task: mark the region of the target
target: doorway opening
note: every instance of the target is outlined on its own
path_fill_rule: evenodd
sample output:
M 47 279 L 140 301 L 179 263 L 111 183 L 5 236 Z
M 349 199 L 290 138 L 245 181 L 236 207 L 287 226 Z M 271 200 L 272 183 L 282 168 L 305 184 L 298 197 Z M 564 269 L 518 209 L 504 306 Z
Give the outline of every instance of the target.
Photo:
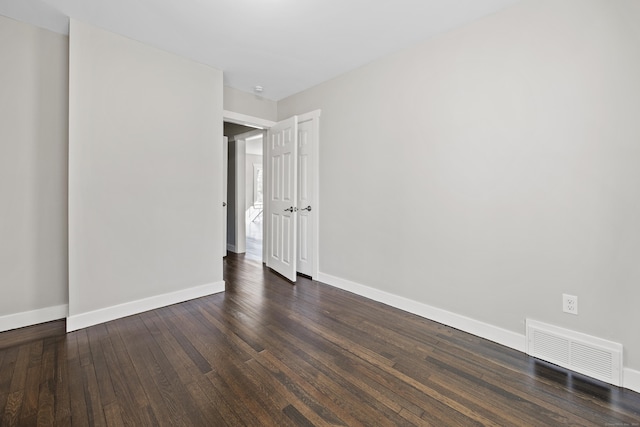
M 224 121 L 224 135 L 227 139 L 227 189 L 226 250 L 236 253 L 244 253 L 247 258 L 262 262 L 263 258 L 264 223 L 263 205 L 264 201 L 263 190 L 263 150 L 264 132 L 261 128 Z
M 264 200 L 263 169 L 263 135 L 258 135 L 245 140 L 245 150 L 246 154 L 245 159 L 245 202 L 246 258 L 262 261 L 263 247 Z
M 278 122 L 273 122 L 225 110 L 224 115 L 225 136 L 229 138 L 225 147 L 228 151 L 228 184 L 225 188 L 227 201 L 227 250 L 237 253 L 244 253 L 247 258 L 259 260 L 295 284 L 297 273 L 314 278 L 318 277 L 319 228 L 318 224 L 319 120 L 321 112 L 317 110 Z

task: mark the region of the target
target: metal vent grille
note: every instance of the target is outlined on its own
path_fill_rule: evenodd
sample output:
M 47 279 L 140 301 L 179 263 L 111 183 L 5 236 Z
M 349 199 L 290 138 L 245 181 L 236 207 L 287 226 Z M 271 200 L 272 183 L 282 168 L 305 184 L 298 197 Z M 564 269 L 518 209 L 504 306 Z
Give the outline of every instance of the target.
M 558 337 L 539 330 L 533 330 L 534 336 L 533 342 L 534 348 L 534 352 L 542 357 L 543 356 L 564 363 L 569 363 L 570 359 L 570 350 L 569 341 L 563 338 Z
M 622 345 L 577 332 L 538 322 L 527 319 L 527 354 L 532 356 L 583 374 L 618 386 L 622 386 Z
M 575 342 L 571 342 L 571 354 L 572 358 L 571 363 L 576 367 L 597 373 L 605 377 L 611 377 L 613 374 L 613 356 L 611 352 Z

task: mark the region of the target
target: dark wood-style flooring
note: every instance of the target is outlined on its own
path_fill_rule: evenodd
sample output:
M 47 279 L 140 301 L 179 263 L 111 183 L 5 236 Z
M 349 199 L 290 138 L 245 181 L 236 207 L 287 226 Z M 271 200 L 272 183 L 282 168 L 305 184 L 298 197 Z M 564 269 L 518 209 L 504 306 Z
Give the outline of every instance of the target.
M 600 383 L 536 361 L 519 352 L 302 277 L 296 287 L 262 267 L 260 263 L 231 254 L 225 259 L 226 292 L 64 334 L 64 321 L 60 321 L 0 334 L 0 425 L 146 426 L 169 425 L 198 426 L 299 426 L 322 425 L 373 426 L 432 425 L 546 426 L 563 425 L 598 426 L 637 426 L 640 422 L 640 394 Z

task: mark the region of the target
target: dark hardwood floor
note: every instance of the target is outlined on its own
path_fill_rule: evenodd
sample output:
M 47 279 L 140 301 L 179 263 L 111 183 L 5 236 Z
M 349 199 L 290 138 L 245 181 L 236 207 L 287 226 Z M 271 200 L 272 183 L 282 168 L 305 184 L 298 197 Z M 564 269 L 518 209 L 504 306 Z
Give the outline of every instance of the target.
M 640 395 L 536 361 L 519 352 L 302 277 L 296 287 L 262 267 L 260 263 L 232 253 L 225 259 L 226 292 L 65 334 L 63 320 L 0 334 L 0 425 L 152 426 L 161 425 L 207 426 L 280 426 L 337 425 L 356 426 L 447 425 L 532 426 L 576 425 L 585 426 L 640 426 Z

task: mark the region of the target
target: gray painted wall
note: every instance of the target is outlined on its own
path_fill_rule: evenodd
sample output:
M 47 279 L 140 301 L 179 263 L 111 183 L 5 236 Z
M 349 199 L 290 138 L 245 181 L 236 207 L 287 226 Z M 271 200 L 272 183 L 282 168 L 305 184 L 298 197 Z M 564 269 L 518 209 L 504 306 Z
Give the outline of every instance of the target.
M 222 78 L 222 72 L 76 21 L 72 19 L 70 36 L 69 241 L 69 315 L 73 316 L 120 304 L 222 281 Z
M 241 91 L 234 88 L 224 87 L 224 110 L 226 110 L 272 121 L 276 121 L 277 117 L 277 103 L 254 94 Z
M 640 2 L 629 0 L 531 0 L 378 61 L 279 102 L 279 119 L 322 108 L 320 156 L 320 271 L 382 290 L 522 334 L 527 317 L 619 342 L 625 346 L 625 367 L 640 370 L 639 310 L 640 292 L 640 149 Z M 562 292 L 579 296 L 579 316 L 563 314 L 561 308 Z
M 0 16 L 0 107 L 0 317 L 67 304 L 67 201 L 68 37 Z

